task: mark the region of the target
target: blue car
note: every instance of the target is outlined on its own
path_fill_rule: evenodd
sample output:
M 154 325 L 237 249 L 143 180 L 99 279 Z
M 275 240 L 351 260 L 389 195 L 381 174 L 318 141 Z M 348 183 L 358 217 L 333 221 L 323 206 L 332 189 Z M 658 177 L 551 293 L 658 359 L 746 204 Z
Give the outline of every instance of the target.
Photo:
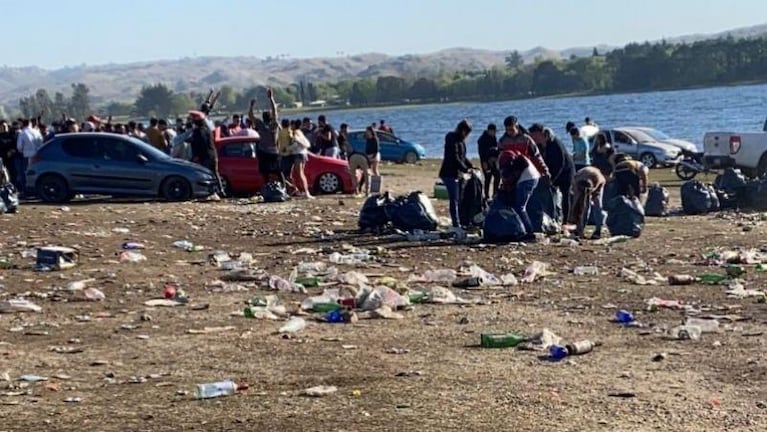
M 423 146 L 405 141 L 387 132 L 380 131 L 376 131 L 380 144 L 381 161 L 388 161 L 413 164 L 425 157 L 425 150 Z M 358 131 L 349 131 L 348 138 L 350 143 L 355 151 L 365 153 L 366 146 L 365 131 L 361 130 Z

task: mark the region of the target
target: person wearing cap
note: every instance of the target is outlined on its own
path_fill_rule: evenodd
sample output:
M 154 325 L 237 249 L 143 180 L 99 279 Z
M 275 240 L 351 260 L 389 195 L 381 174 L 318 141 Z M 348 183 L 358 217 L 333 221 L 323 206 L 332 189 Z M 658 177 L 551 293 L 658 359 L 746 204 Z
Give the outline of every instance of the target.
M 509 150 L 513 151 L 524 156 L 531 161 L 541 176 L 544 182 L 550 182 L 550 172 L 536 144 L 531 137 L 523 132 L 519 124 L 518 119 L 514 116 L 509 116 L 504 119 L 505 132 L 499 140 L 499 151 L 501 152 Z
M 539 123 L 534 123 L 528 130 L 531 137 L 536 143 L 551 174 L 551 185 L 557 188 L 560 192 L 562 196 L 562 204 L 563 218 L 565 223 L 570 220 L 569 215 L 571 208 L 571 189 L 575 172 L 573 161 L 563 142 L 556 136 L 552 129 L 546 127 Z
M 485 197 L 489 197 L 493 196 L 497 193 L 500 183 L 500 176 L 497 165 L 498 151 L 498 143 L 496 135 L 497 129 L 495 124 L 490 123 L 477 141 L 478 149 L 478 153 L 484 177 L 484 191 Z M 493 187 L 493 195 L 490 195 L 490 190 L 491 180 Z
M 448 192 L 449 202 L 449 209 L 453 230 L 459 234 L 461 230 L 459 219 L 459 210 L 460 190 L 459 179 L 470 172 L 474 168 L 469 160 L 466 156 L 466 146 L 465 141 L 471 132 L 472 128 L 468 120 L 464 119 L 458 123 L 454 131 L 447 133 L 445 137 L 445 143 L 442 163 L 440 168 L 439 175 Z
M 259 172 L 261 173 L 265 180 L 275 179 L 285 186 L 285 179 L 280 168 L 280 161 L 278 149 L 278 136 L 280 127 L 276 105 L 271 88 L 267 89 L 267 97 L 269 101 L 269 110 L 262 113 L 262 119 L 257 119 L 254 112 L 256 100 L 251 98 L 248 115 L 254 125 L 256 125 L 256 130 L 261 137 L 257 145 L 257 155 Z

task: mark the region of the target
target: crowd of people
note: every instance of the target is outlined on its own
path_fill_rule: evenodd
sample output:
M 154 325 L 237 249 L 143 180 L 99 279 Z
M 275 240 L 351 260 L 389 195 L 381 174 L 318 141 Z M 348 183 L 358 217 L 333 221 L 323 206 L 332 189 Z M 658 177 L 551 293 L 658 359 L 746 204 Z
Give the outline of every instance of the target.
M 324 115 L 320 115 L 315 123 L 308 117 L 293 120 L 279 119 L 276 104 L 270 89 L 267 94 L 269 108 L 258 116 L 255 111 L 256 99 L 251 100 L 247 116 L 236 114 L 222 121 L 213 121 L 210 116 L 220 95 L 211 90 L 199 109 L 190 111 L 188 118 L 177 118 L 174 125 L 165 119 L 151 118 L 147 127 L 141 122 L 116 123 L 110 115 L 104 119 L 96 115 L 91 115 L 81 122 L 62 113 L 61 118 L 48 126 L 42 122 L 43 113 L 34 118 L 12 121 L 0 120 L 0 156 L 16 188 L 23 194 L 26 190 L 26 171 L 30 160 L 44 143 L 60 133 L 99 132 L 127 135 L 143 141 L 175 158 L 196 162 L 210 169 L 218 179 L 218 189 L 209 199 L 218 200 L 225 192 L 218 173 L 218 156 L 214 142 L 220 137 L 247 136 L 258 140 L 256 151 L 260 173 L 269 181 L 276 181 L 288 189 L 293 196 L 312 198 L 307 182 L 305 171 L 309 153 L 348 160 L 356 192 L 363 194 L 367 193 L 370 175 L 379 176 L 380 146 L 376 131 L 394 132 L 383 120 L 366 128 L 366 145 L 364 151 L 355 151 L 348 139 L 348 124 L 341 124 L 338 130 L 329 123 Z M 363 172 L 362 181 L 357 181 L 357 170 Z
M 496 124 L 489 124 L 477 141 L 481 167 L 474 167 L 467 156 L 466 141 L 472 131 L 472 126 L 466 119 L 459 122 L 455 129 L 446 135 L 443 159 L 439 175 L 448 192 L 450 216 L 454 231 L 462 231 L 459 218 L 459 205 L 461 181 L 474 170 L 480 170 L 484 177 L 484 195 L 508 202 L 519 216 L 528 234 L 525 240 L 534 241 L 533 227 L 527 211 L 528 203 L 539 182 L 558 189 L 562 197 L 563 222 L 575 225 L 575 235 L 582 238 L 589 212 L 593 206 L 595 230 L 590 238 L 600 239 L 605 217 L 602 204 L 603 192 L 607 179 L 614 178 L 619 194 L 638 198 L 647 191 L 649 168 L 623 153 L 616 153 L 598 132 L 598 126 L 587 117 L 583 126 L 579 127 L 570 121 L 564 126 L 573 143 L 570 151 L 553 130 L 537 122 L 525 129 L 514 115 L 503 119 L 504 132 L 499 139 Z M 589 138 L 596 135 L 593 146 L 589 144 Z

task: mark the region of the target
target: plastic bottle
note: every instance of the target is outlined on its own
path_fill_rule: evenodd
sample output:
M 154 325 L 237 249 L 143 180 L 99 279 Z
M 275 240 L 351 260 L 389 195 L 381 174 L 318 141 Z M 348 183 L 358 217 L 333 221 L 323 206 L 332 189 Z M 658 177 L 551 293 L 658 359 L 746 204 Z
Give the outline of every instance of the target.
M 680 325 L 682 326 L 677 326 L 669 330 L 667 334 L 669 338 L 676 340 L 699 340 L 701 336 L 702 332 L 701 328 L 696 326 L 686 325 Z
M 575 267 L 573 271 L 574 275 L 578 276 L 593 275 L 598 275 L 599 273 L 598 267 L 594 266 L 577 266 L 579 267 Z
M 292 284 L 287 280 L 276 275 L 272 275 L 269 279 L 268 284 L 271 289 L 279 291 L 292 292 Z
M 615 316 L 615 321 L 622 324 L 627 324 L 631 323 L 635 321 L 635 318 L 632 313 L 629 312 L 625 310 L 617 310 Z
M 719 321 L 715 319 L 687 318 L 684 325 L 689 326 L 699 327 L 702 333 L 714 333 L 719 331 Z
M 327 265 L 322 262 L 300 262 L 297 267 L 297 272 L 302 273 L 315 272 L 313 273 L 323 272 L 327 270 Z
M 588 354 L 588 353 L 601 344 L 590 340 L 583 340 L 563 346 L 559 345 L 552 345 L 550 348 L 550 358 L 553 360 L 560 360 L 568 356 Z
M 484 348 L 507 348 L 514 347 L 528 340 L 526 336 L 514 333 L 481 333 L 480 346 Z
M 173 243 L 174 247 L 188 251 L 189 251 L 193 250 L 194 246 L 195 245 L 191 242 L 187 240 L 178 240 L 180 241 L 176 241 Z
M 235 394 L 238 391 L 247 389 L 248 385 L 244 383 L 239 384 L 230 380 L 227 380 L 214 383 L 198 384 L 196 388 L 196 397 L 199 399 L 207 399 L 228 396 Z
M 127 242 L 123 243 L 122 248 L 125 250 L 133 250 L 144 249 L 145 245 L 141 243 L 135 242 Z
M 293 316 L 279 329 L 279 333 L 294 333 L 298 332 L 302 330 L 306 327 L 306 322 L 303 318 Z
M 319 302 L 313 304 L 311 308 L 312 312 L 322 313 L 326 313 L 339 310 L 343 308 L 343 306 L 337 302 Z
M 451 283 L 457 278 L 457 274 L 455 270 L 449 269 L 440 269 L 438 270 L 430 270 L 425 272 L 423 276 L 428 282 L 441 283 Z

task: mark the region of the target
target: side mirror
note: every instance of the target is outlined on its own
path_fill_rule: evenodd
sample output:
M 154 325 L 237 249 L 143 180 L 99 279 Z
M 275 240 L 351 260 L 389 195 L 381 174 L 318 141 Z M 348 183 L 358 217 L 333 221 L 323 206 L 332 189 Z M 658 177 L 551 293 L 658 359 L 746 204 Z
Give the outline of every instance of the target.
M 149 160 L 147 157 L 142 154 L 138 154 L 137 157 L 137 161 L 142 164 L 145 164 L 150 161 Z

